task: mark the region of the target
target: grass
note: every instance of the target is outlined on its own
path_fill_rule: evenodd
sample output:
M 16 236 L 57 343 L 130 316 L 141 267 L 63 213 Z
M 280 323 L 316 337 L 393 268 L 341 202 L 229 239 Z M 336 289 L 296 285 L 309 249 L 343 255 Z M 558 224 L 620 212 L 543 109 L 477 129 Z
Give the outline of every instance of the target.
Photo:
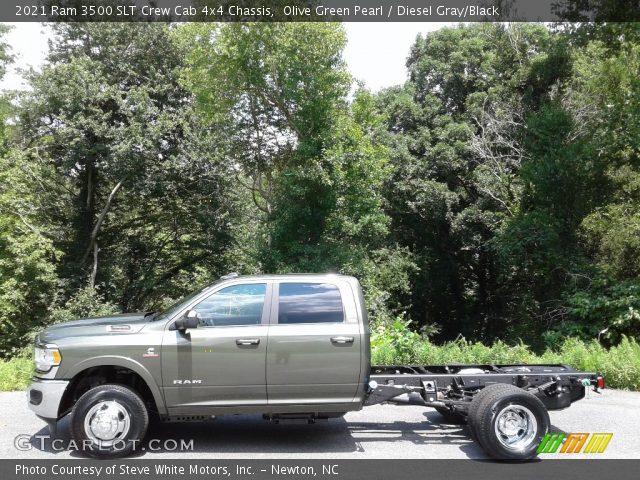
M 33 362 L 31 358 L 25 357 L 17 357 L 9 360 L 0 360 L 0 391 L 25 390 L 29 383 L 33 372 Z

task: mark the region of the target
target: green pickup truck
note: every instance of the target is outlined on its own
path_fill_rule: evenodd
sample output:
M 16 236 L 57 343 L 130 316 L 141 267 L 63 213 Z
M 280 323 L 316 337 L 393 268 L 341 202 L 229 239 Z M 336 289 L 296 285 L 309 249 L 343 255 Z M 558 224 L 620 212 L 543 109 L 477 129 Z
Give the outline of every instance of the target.
M 539 443 L 549 429 L 548 410 L 565 408 L 584 397 L 586 388 L 604 388 L 601 375 L 577 372 L 567 365 L 402 365 L 370 366 L 369 323 L 359 281 L 353 277 L 329 274 L 241 276 L 228 274 L 215 283 L 188 296 L 162 312 L 83 319 L 55 325 L 35 336 L 35 376 L 27 392 L 29 407 L 55 431 L 57 420 L 71 413 L 71 436 L 89 455 L 104 457 L 127 456 L 143 441 L 150 419 L 162 421 L 205 419 L 224 414 L 261 413 L 267 419 L 279 422 L 290 420 L 313 422 L 334 417 L 377 403 L 411 404 L 434 408 L 450 420 L 468 423 L 470 433 L 491 457 L 502 459 L 528 459 L 534 457 Z

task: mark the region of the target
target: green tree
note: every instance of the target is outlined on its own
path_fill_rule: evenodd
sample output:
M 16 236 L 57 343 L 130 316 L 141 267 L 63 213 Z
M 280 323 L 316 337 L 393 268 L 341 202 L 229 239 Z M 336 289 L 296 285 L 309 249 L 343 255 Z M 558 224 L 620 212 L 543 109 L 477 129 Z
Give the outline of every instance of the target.
M 346 107 L 345 96 L 351 83 L 340 54 L 346 41 L 341 25 L 326 23 L 308 23 L 290 24 L 272 23 L 246 24 L 232 23 L 223 25 L 193 24 L 178 29 L 178 37 L 189 52 L 183 78 L 186 86 L 194 93 L 203 116 L 213 124 L 224 125 L 232 138 L 234 159 L 242 171 L 237 180 L 249 191 L 258 209 L 265 217 L 267 222 L 271 221 L 275 178 L 285 169 L 320 154 L 324 137 L 332 122 L 336 112 Z
M 640 242 L 640 152 L 638 148 L 640 104 L 638 100 L 640 96 L 640 53 L 637 40 L 631 33 L 638 31 L 636 24 L 610 26 L 619 31 L 614 40 L 609 41 L 610 28 L 606 25 L 599 26 L 593 40 L 577 52 L 573 76 L 564 100 L 568 110 L 580 126 L 581 134 L 590 139 L 591 149 L 590 171 L 595 166 L 602 168 L 606 183 L 599 191 L 599 202 L 583 219 L 576 233 L 590 265 L 564 295 L 566 313 L 549 334 L 555 338 L 562 334 L 569 334 L 600 338 L 613 343 L 618 342 L 623 334 L 636 335 L 640 332 L 640 305 L 637 300 L 640 287 Z M 577 32 L 581 39 L 584 33 L 579 28 Z M 584 26 L 589 32 L 594 26 Z
M 64 254 L 60 267 L 67 295 L 81 288 L 103 285 L 102 292 L 107 300 L 127 310 L 149 308 L 190 288 L 193 281 L 203 281 L 225 270 L 225 248 L 230 242 L 227 219 L 234 200 L 227 193 L 229 166 L 224 159 L 226 142 L 222 132 L 203 126 L 193 112 L 193 98 L 177 83 L 183 57 L 166 24 L 88 24 L 56 24 L 48 61 L 41 72 L 30 75 L 31 90 L 22 97 L 19 126 L 29 148 L 30 162 L 53 163 L 55 171 L 50 183 L 65 185 L 63 198 L 52 198 L 46 214 L 56 231 L 55 244 Z
M 389 171 L 386 148 L 375 142 L 373 133 L 381 125 L 371 95 L 364 91 L 358 92 L 350 106 L 347 100 L 351 82 L 341 55 L 346 39 L 341 25 L 329 23 L 260 23 L 256 24 L 192 25 L 179 29 L 178 35 L 184 45 L 191 45 L 183 81 L 195 94 L 204 117 L 214 124 L 223 124 L 232 135 L 234 160 L 240 168 L 236 183 L 248 192 L 255 205 L 255 212 L 264 226 L 262 242 L 256 251 L 258 269 L 271 272 L 312 271 L 339 271 L 359 274 L 364 284 L 370 283 L 361 277 L 371 270 L 369 264 L 380 249 L 388 247 L 386 240 L 389 220 L 382 208 L 382 184 Z M 394 265 L 406 265 L 399 260 Z
M 20 150 L 11 143 L 12 127 L 7 123 L 12 111 L 8 96 L 4 94 L 0 99 L 0 120 L 1 124 L 0 139 L 0 358 L 14 354 L 24 345 L 24 335 L 34 326 L 43 324 L 49 307 L 53 301 L 57 284 L 55 265 L 57 253 L 49 236 L 48 226 L 39 211 L 39 195 L 43 193 L 39 179 L 44 176 L 46 167 L 41 168 L 28 164 Z M 4 76 L 12 57 L 6 43 L 0 40 L 0 79 Z M 3 24 L 0 28 L 0 39 L 9 31 Z
M 517 319 L 512 318 L 511 293 L 499 291 L 502 268 L 493 241 L 506 221 L 518 214 L 523 184 L 518 174 L 526 155 L 522 136 L 527 116 L 549 97 L 549 90 L 568 70 L 568 61 L 549 31 L 540 25 L 516 25 L 508 27 L 488 24 L 446 28 L 417 38 L 407 61 L 409 79 L 405 85 L 381 92 L 377 103 L 388 119 L 383 137 L 391 149 L 394 174 L 387 180 L 386 199 L 395 239 L 414 254 L 418 268 L 412 275 L 411 316 L 421 324 L 438 324 L 442 326 L 442 336 L 452 338 L 460 334 L 473 338 L 490 338 L 503 335 Z

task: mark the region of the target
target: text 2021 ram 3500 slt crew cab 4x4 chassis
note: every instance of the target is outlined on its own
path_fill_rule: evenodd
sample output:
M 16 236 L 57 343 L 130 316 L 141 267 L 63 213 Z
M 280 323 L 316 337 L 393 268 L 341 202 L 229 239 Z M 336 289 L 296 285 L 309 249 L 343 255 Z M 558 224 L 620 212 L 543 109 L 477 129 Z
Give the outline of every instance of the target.
M 151 414 L 163 420 L 203 418 L 225 414 L 260 413 L 271 420 L 302 419 L 314 420 L 339 416 L 367 405 L 385 402 L 416 404 L 434 408 L 449 419 L 467 421 L 472 436 L 491 457 L 503 459 L 531 459 L 550 425 L 547 410 L 562 409 L 585 396 L 586 387 L 603 388 L 603 380 L 598 374 L 577 372 L 567 365 L 509 365 L 371 366 L 368 321 L 360 285 L 354 277 L 326 274 L 244 276 L 230 274 L 157 314 L 132 314 L 79 320 L 51 326 L 36 337 L 35 354 L 36 374 L 28 390 L 29 407 L 54 430 L 57 420 L 70 413 L 72 438 L 94 456 L 122 456 L 131 452 L 145 436 Z

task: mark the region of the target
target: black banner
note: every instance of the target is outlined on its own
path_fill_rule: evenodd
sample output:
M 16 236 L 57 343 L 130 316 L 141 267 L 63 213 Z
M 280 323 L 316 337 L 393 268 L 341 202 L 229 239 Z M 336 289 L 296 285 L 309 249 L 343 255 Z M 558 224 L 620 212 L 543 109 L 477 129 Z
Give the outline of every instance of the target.
M 293 21 L 400 22 L 524 22 L 533 21 L 556 22 L 565 21 L 578 22 L 629 22 L 640 21 L 640 2 L 636 0 L 154 0 L 3 0 L 0 5 L 0 22 L 60 22 L 71 21 L 94 22 L 100 21 L 119 22 L 133 22 L 156 21 L 168 22 L 249 21 Z

